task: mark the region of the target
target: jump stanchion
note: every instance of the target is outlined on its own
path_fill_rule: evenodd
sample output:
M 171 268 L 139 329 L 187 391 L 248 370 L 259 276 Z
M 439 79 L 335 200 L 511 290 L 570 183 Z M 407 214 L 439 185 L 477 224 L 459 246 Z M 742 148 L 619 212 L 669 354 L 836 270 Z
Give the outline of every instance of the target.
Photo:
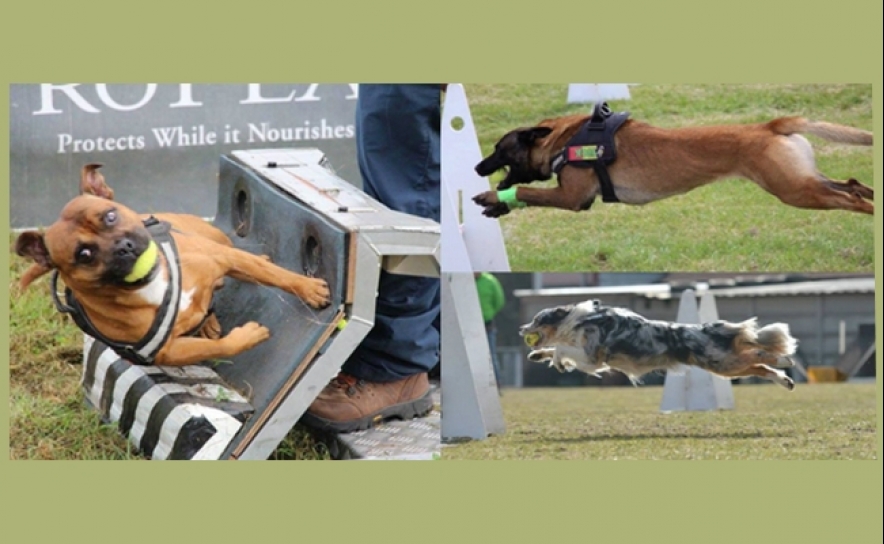
M 465 440 L 480 440 L 505 432 L 505 426 L 492 364 L 490 350 L 481 315 L 479 299 L 473 275 L 469 273 L 446 273 L 442 274 L 442 319 L 441 326 L 443 367 L 441 375 L 444 416 L 442 420 L 441 434 L 443 442 L 455 442 Z
M 271 339 L 228 361 L 209 361 L 188 368 L 135 367 L 87 338 L 82 386 L 87 398 L 107 422 L 114 422 L 137 448 L 152 459 L 267 459 L 373 326 L 378 280 L 382 269 L 392 273 L 434 277 L 440 276 L 440 225 L 434 221 L 390 210 L 335 174 L 327 167 L 323 153 L 316 149 L 270 149 L 233 152 L 220 158 L 218 211 L 213 223 L 228 234 L 237 248 L 265 256 L 286 269 L 326 279 L 332 293 L 332 304 L 324 310 L 312 310 L 295 297 L 273 288 L 225 279 L 225 287 L 216 294 L 215 308 L 224 332 L 247 321 L 259 321 L 271 330 Z M 425 434 L 436 433 L 436 453 L 440 423 L 437 418 Z
M 731 381 L 696 367 L 684 365 L 679 366 L 666 372 L 663 395 L 660 411 L 664 413 L 679 411 L 700 411 L 735 408 Z M 700 306 L 698 311 L 695 292 L 689 289 L 682 293 L 676 322 L 688 324 L 698 324 L 718 320 L 718 314 L 714 296 L 707 292 L 702 296 Z
M 568 88 L 567 103 L 595 103 L 608 100 L 625 100 L 630 98 L 630 93 L 627 84 L 569 84 Z
M 443 210 L 442 231 L 442 269 L 446 272 L 470 272 L 477 271 L 508 272 L 510 268 L 502 233 L 498 222 L 481 214 L 482 209 L 471 201 L 472 196 L 489 190 L 488 180 L 479 176 L 473 168 L 483 159 L 477 138 L 465 92 L 461 84 L 448 84 L 442 115 L 441 138 L 442 157 L 441 163 L 442 205 Z

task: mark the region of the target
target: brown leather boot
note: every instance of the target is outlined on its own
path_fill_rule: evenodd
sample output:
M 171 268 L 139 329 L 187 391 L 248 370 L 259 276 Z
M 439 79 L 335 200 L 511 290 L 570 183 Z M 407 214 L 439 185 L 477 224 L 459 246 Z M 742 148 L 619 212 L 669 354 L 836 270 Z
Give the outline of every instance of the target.
M 340 372 L 322 391 L 301 419 L 304 424 L 320 430 L 329 430 L 341 433 L 367 429 L 384 421 L 393 418 L 406 420 L 426 415 L 431 411 L 433 402 L 430 393 L 428 378 L 426 373 L 417 374 L 395 382 L 383 383 L 368 382 Z

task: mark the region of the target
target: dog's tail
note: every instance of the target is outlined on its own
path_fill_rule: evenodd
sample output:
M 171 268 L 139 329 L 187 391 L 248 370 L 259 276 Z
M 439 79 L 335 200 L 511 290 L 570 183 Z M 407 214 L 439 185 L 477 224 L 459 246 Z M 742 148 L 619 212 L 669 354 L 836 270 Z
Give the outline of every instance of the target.
M 784 323 L 774 323 L 761 328 L 756 333 L 756 341 L 762 348 L 771 353 L 779 356 L 779 364 L 776 366 L 792 366 L 794 363 L 789 356 L 794 355 L 797 348 L 797 340 L 790 333 L 789 326 Z
M 787 136 L 796 133 L 813 135 L 829 141 L 848 144 L 869 146 L 873 145 L 873 134 L 867 131 L 833 123 L 813 121 L 800 117 L 784 117 L 768 122 L 767 127 L 774 133 Z

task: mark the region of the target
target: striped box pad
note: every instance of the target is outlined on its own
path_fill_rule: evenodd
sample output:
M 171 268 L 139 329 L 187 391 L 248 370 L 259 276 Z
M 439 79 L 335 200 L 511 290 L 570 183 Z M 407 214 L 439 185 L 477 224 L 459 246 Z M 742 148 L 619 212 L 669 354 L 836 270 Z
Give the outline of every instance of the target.
M 145 366 L 134 365 L 122 359 L 103 344 L 85 335 L 83 372 L 81 382 L 86 399 L 101 415 L 104 421 L 117 424 L 120 431 L 144 455 L 155 460 L 203 460 L 218 459 L 254 411 L 247 399 L 227 386 L 211 368 L 200 365 L 177 367 Z

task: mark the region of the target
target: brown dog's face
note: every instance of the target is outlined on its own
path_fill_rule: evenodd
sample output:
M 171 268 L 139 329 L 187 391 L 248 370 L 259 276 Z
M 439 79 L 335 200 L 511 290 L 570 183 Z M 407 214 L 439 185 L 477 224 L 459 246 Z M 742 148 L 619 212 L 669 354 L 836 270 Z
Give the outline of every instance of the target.
M 475 168 L 476 172 L 482 177 L 486 177 L 503 168 L 507 168 L 507 174 L 504 180 L 498 184 L 497 189 L 502 190 L 517 184 L 550 179 L 551 175 L 548 165 L 536 164 L 532 152 L 538 141 L 549 135 L 553 130 L 548 127 L 533 127 L 516 129 L 508 133 L 498 141 L 492 154 L 482 160 Z
M 81 195 L 69 202 L 62 211 L 59 219 L 42 234 L 36 231 L 28 231 L 21 234 L 16 242 L 16 251 L 19 255 L 31 258 L 35 263 L 22 280 L 24 285 L 56 267 L 67 286 L 76 291 L 100 289 L 107 286 L 130 287 L 124 278 L 131 272 L 138 258 L 149 246 L 151 238 L 138 215 L 128 208 L 110 200 L 90 195 Z

